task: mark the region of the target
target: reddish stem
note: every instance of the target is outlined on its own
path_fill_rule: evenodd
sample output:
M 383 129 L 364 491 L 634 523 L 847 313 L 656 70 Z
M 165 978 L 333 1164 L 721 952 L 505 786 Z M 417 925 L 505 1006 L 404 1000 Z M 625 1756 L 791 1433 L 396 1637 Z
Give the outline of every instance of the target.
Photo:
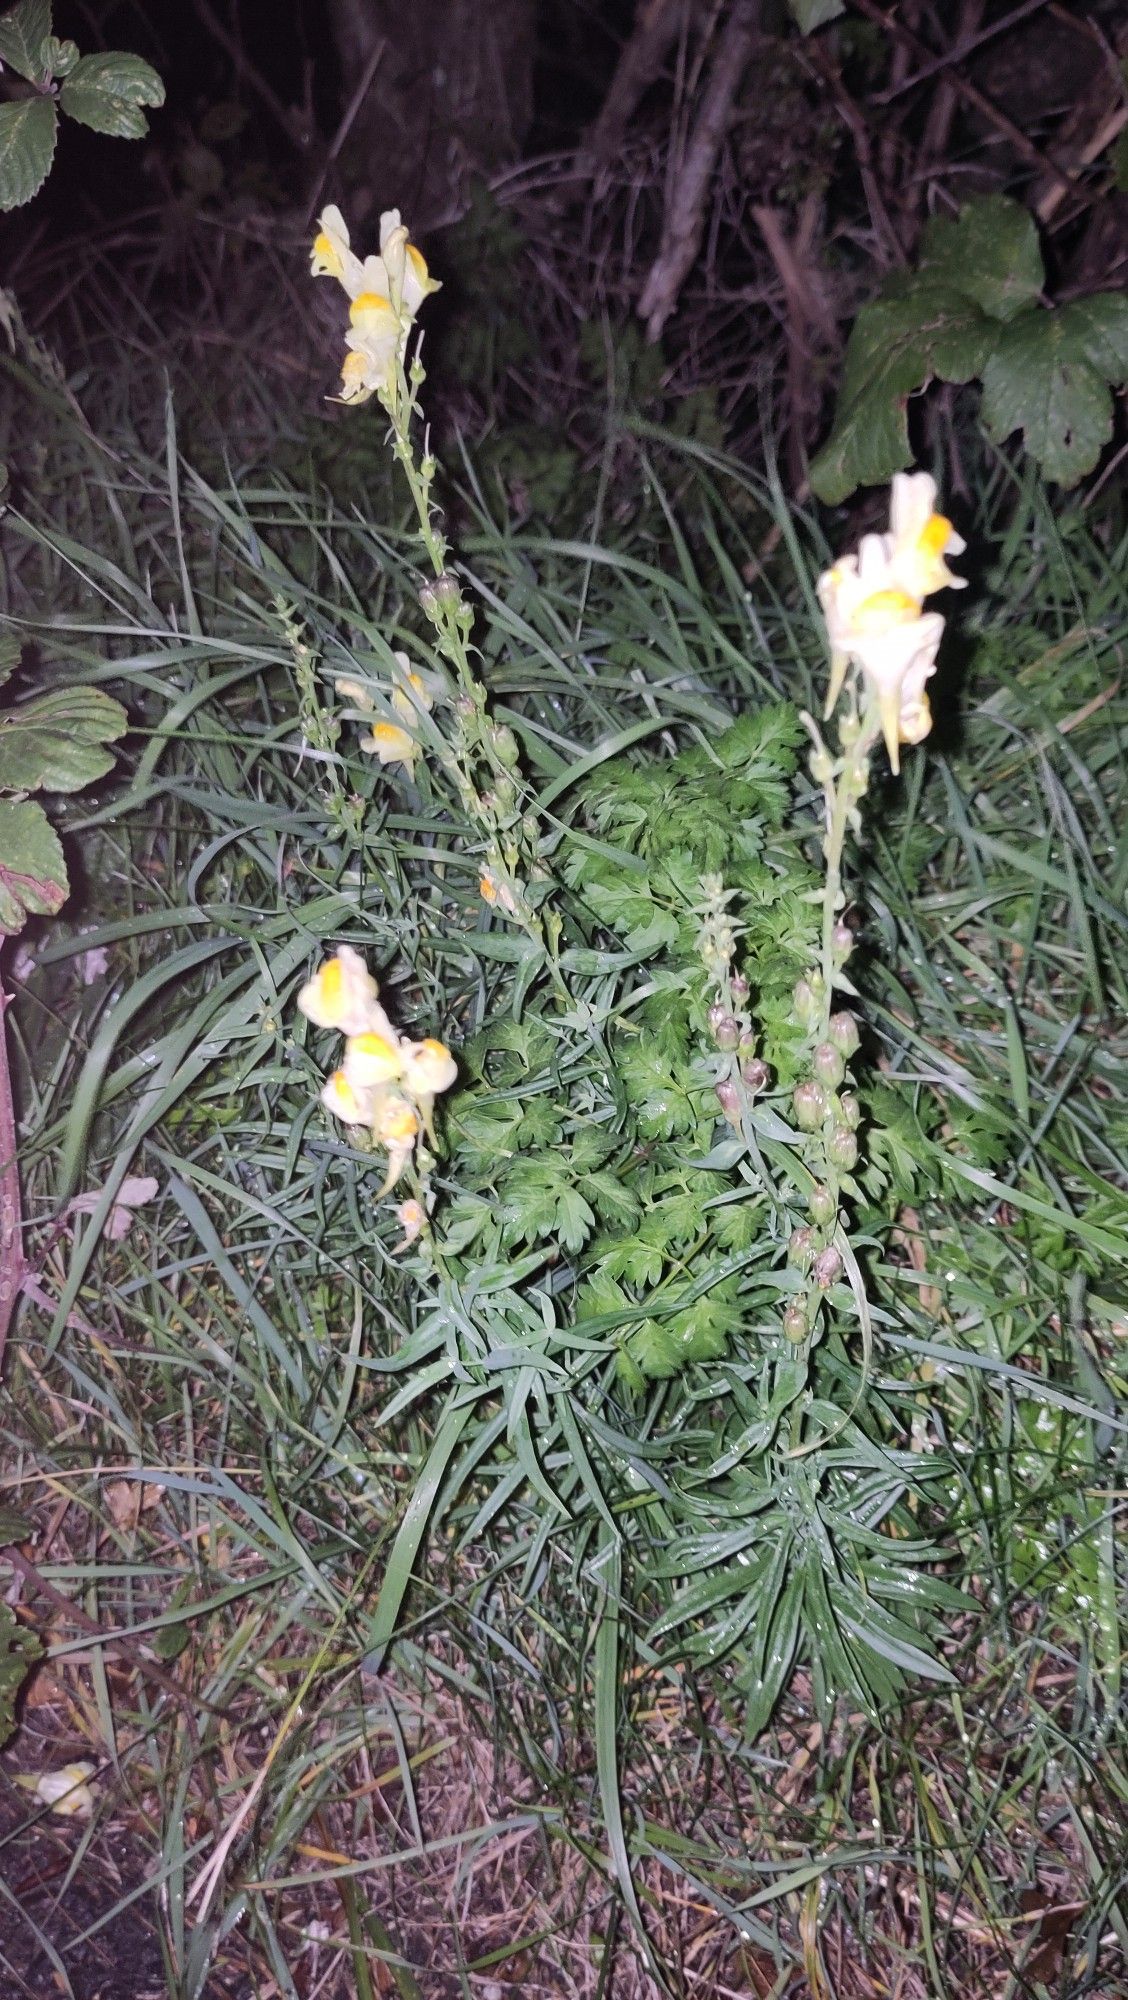
M 16 1132 L 7 1051 L 6 1020 L 8 997 L 0 989 L 0 1367 L 3 1361 L 6 1337 L 25 1272 L 21 1200 L 17 1164 Z

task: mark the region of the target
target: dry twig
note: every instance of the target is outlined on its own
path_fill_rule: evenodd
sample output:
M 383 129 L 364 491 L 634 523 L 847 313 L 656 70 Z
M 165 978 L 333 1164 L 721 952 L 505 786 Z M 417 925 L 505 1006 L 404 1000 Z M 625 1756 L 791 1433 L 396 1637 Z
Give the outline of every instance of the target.
M 736 0 L 719 40 L 698 116 L 679 173 L 674 177 L 664 219 L 661 247 L 647 278 L 636 310 L 646 323 L 648 340 L 657 340 L 677 301 L 682 286 L 698 253 L 705 227 L 709 187 L 715 165 L 727 131 L 735 96 L 753 47 L 760 16 L 760 0 Z

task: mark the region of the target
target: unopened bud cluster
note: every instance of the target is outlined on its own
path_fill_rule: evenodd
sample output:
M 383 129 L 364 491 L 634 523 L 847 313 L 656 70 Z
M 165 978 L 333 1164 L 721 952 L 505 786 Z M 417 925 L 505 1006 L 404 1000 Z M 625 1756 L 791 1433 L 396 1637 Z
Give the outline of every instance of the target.
M 734 892 L 726 891 L 720 877 L 706 874 L 701 881 L 702 902 L 698 938 L 699 955 L 718 995 L 706 1011 L 706 1024 L 710 1042 L 722 1059 L 718 1064 L 713 1089 L 722 1112 L 734 1129 L 740 1129 L 743 1112 L 750 1099 L 765 1090 L 771 1081 L 768 1066 L 759 1055 L 750 1012 L 750 986 L 747 977 L 733 966 L 738 931 L 728 911 Z
M 857 1022 L 848 1010 L 831 1011 L 826 979 L 822 970 L 812 968 L 797 982 L 793 992 L 794 1017 L 804 1031 L 808 1048 L 808 1073 L 793 1087 L 792 1104 L 793 1121 L 806 1140 L 804 1158 L 816 1181 L 807 1201 L 807 1222 L 793 1229 L 788 1246 L 788 1262 L 807 1281 L 804 1291 L 790 1300 L 782 1320 L 784 1336 L 795 1345 L 806 1343 L 817 1329 L 821 1300 L 843 1277 L 843 1257 L 836 1241 L 840 1229 L 839 1198 L 842 1181 L 857 1164 L 861 1108 L 857 1096 L 848 1087 L 848 1063 L 861 1044 Z M 839 920 L 831 935 L 833 971 L 840 969 L 853 946 L 851 927 Z

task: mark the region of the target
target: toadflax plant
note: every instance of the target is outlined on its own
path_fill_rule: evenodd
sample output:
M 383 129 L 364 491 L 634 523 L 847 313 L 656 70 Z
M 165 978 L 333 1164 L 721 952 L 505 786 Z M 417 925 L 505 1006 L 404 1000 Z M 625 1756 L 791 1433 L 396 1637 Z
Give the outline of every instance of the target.
M 405 652 L 358 618 L 317 675 L 303 654 L 303 728 L 329 774 L 326 802 L 346 850 L 338 877 L 342 942 L 305 984 L 297 1004 L 312 1027 L 339 1035 L 309 1140 L 355 1200 L 374 1200 L 372 1367 L 399 1380 L 375 1427 L 385 1434 L 409 1411 L 425 1417 L 430 1440 L 398 1528 L 365 1644 L 377 1659 L 393 1636 L 428 1527 L 456 1525 L 461 1549 L 503 1536 L 527 1601 L 546 1588 L 565 1535 L 576 1553 L 570 1583 L 596 1614 L 625 1603 L 649 1662 L 674 1654 L 725 1662 L 757 1733 L 800 1661 L 824 1718 L 839 1696 L 875 1711 L 896 1698 L 906 1675 L 947 1676 L 928 1643 L 937 1612 L 963 1601 L 941 1581 L 919 1515 L 941 1460 L 911 1449 L 919 1381 L 871 1380 L 870 1355 L 882 1312 L 866 1270 L 913 1185 L 894 1092 L 873 1085 L 861 1058 L 843 870 L 875 761 L 924 739 L 942 619 L 924 601 L 955 581 L 945 559 L 963 548 L 922 473 L 895 481 L 889 532 L 868 537 L 821 578 L 837 749 L 784 702 L 692 730 L 675 707 L 572 761 L 552 750 L 533 705 L 498 710 L 487 680 L 489 608 L 472 603 L 448 551 L 434 500 L 435 459 L 416 439 L 424 373 L 413 330 L 435 283 L 394 210 L 380 218 L 379 252 L 359 257 L 338 209 L 322 214 L 311 269 L 344 291 L 341 403 L 378 405 L 410 494 L 419 564 L 417 631 Z M 798 766 L 805 730 L 825 813 L 820 855 Z M 620 1628 L 600 1624 L 596 1676 L 616 1668 Z M 551 1650 L 552 1617 L 537 1622 L 528 1643 Z M 378 1348 L 388 1317 L 404 1331 L 391 1353 Z M 321 681 L 336 687 L 338 712 L 319 708 Z M 424 988 L 417 968 L 428 957 L 445 969 Z M 395 907 L 402 949 L 386 952 Z

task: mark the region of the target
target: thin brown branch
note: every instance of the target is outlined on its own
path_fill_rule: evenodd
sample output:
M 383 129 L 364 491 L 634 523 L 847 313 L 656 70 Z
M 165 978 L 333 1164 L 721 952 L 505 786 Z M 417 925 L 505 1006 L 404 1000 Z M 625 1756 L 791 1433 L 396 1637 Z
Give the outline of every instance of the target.
M 892 261 L 903 266 L 907 263 L 907 255 L 889 212 L 874 165 L 872 140 L 864 115 L 847 90 L 828 43 L 819 38 L 811 38 L 810 63 L 830 89 L 840 115 L 850 131 L 875 239 L 884 246 Z
M 1062 187 L 1067 195 L 1073 192 L 1072 184 L 1064 173 L 1038 149 L 1023 131 L 984 93 L 956 68 L 947 67 L 946 72 L 958 93 L 986 119 L 1040 175 L 1048 176 Z M 860 13 L 907 46 L 923 61 L 935 61 L 935 52 L 873 0 L 852 0 L 852 4 Z
M 869 97 L 869 103 L 875 106 L 884 106 L 955 64 L 959 63 L 984 44 L 1017 25 L 1024 19 L 1047 6 L 1049 0 L 1023 0 L 1012 11 L 986 27 L 963 37 L 948 52 L 934 57 L 911 74 Z
M 941 73 L 941 79 L 934 93 L 927 117 L 919 151 L 922 172 L 926 176 L 937 168 L 945 158 L 958 96 L 952 78 Z M 979 42 L 976 32 L 984 10 L 985 0 L 962 0 L 958 32 L 958 44 L 943 68 L 958 60 Z
M 387 49 L 387 39 L 381 39 L 374 47 L 363 70 L 360 80 L 342 116 L 314 185 L 307 207 L 307 227 L 317 211 L 326 180 L 364 103 Z
M 249 58 L 236 37 L 218 15 L 208 0 L 195 0 L 195 12 L 207 30 L 228 55 L 237 73 L 259 97 L 298 151 L 306 151 L 311 137 L 305 119 L 285 105 L 254 63 Z
M 837 327 L 823 292 L 814 251 L 814 239 L 821 206 L 817 197 L 809 194 L 801 208 L 793 237 L 788 236 L 781 213 L 765 205 L 755 205 L 751 211 L 782 284 L 786 305 L 788 352 L 787 375 L 788 439 L 788 475 L 793 490 L 799 487 L 805 476 L 804 452 L 808 423 L 817 404 L 818 391 L 812 396 L 814 345 L 811 335 L 817 335 L 824 347 L 835 343 Z
M 736 0 L 721 34 L 704 93 L 679 172 L 672 177 L 659 253 L 646 279 L 637 310 L 646 323 L 648 340 L 656 341 L 675 306 L 683 284 L 698 254 L 705 228 L 709 184 L 729 125 L 735 96 L 751 53 L 759 24 L 761 0 Z
M 630 34 L 621 51 L 614 75 L 599 113 L 584 140 L 577 156 L 577 169 L 584 177 L 595 175 L 617 156 L 637 106 L 660 74 L 669 51 L 695 0 L 641 0 Z

